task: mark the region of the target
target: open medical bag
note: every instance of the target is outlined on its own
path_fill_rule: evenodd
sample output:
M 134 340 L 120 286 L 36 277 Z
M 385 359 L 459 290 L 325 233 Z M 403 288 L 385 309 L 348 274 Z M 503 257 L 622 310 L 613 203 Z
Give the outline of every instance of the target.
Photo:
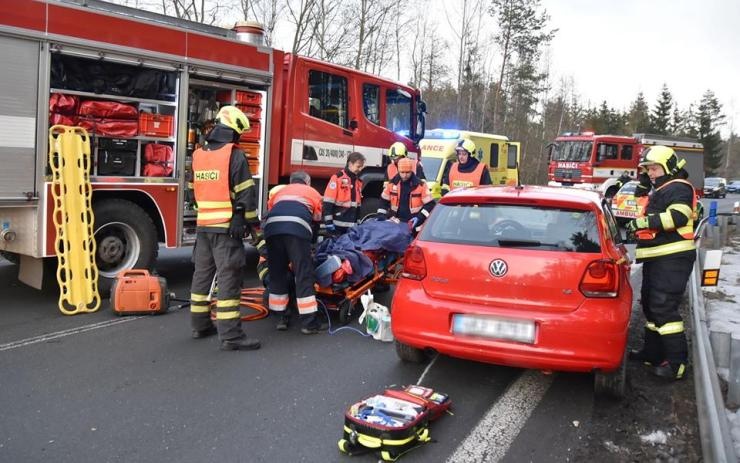
M 383 461 L 395 461 L 403 454 L 431 440 L 429 432 L 429 422 L 436 419 L 449 409 L 451 402 L 448 396 L 423 386 L 411 385 L 403 388 L 391 388 L 355 403 L 346 410 L 345 415 L 343 438 L 338 441 L 339 450 L 349 455 L 356 455 L 375 451 Z

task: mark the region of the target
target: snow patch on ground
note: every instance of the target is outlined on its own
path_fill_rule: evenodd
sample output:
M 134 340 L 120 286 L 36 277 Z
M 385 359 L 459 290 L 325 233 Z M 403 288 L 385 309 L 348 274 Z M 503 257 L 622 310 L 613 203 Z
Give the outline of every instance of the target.
M 735 236 L 732 247 L 725 247 L 723 251 L 718 284 L 716 291 L 705 292 L 705 307 L 710 331 L 727 332 L 735 336 L 740 336 L 740 242 Z M 726 409 L 736 455 L 740 457 L 740 410 L 735 411 Z M 729 370 L 725 368 L 718 368 L 718 374 L 726 383 L 729 378 Z
M 657 430 L 650 433 L 646 435 L 640 435 L 640 439 L 645 443 L 649 443 L 653 445 L 666 445 L 669 434 L 661 430 Z

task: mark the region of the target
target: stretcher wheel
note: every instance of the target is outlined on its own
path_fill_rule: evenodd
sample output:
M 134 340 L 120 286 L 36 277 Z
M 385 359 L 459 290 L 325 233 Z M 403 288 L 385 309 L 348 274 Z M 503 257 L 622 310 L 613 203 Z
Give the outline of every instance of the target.
M 339 320 L 340 324 L 344 325 L 348 324 L 351 319 L 352 314 L 352 310 L 354 305 L 352 301 L 348 299 L 341 301 L 338 306 L 339 310 Z
M 340 439 L 338 442 L 338 446 L 340 451 L 347 454 L 351 453 L 352 447 L 353 447 L 350 442 L 345 439 Z

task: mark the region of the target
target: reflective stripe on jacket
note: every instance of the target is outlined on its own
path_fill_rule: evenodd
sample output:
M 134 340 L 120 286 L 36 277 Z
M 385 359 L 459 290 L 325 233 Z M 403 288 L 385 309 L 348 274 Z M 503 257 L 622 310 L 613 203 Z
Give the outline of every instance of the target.
M 210 226 L 229 223 L 232 216 L 232 205 L 229 184 L 229 168 L 233 144 L 228 143 L 218 149 L 211 151 L 206 151 L 199 147 L 193 154 L 193 161 L 192 165 L 195 200 L 198 206 L 197 217 L 197 226 Z
M 297 183 L 287 185 L 276 192 L 268 201 L 268 212 L 263 224 L 263 229 L 265 237 L 281 234 L 287 234 L 309 239 L 313 237 L 313 230 L 312 223 L 321 221 L 322 197 L 314 188 L 304 184 Z

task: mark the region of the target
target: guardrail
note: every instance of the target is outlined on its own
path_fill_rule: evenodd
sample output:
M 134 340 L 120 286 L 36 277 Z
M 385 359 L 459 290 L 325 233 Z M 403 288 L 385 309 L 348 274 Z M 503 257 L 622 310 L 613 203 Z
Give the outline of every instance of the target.
M 697 228 L 697 258 L 689 282 L 689 291 L 694 332 L 692 354 L 697 410 L 702 448 L 703 460 L 709 462 L 729 463 L 737 461 L 731 436 L 723 398 L 720 390 L 717 372 L 711 345 L 709 341 L 708 328 L 703 296 L 700 285 L 701 263 L 700 247 L 702 234 L 708 218 L 704 218 Z

